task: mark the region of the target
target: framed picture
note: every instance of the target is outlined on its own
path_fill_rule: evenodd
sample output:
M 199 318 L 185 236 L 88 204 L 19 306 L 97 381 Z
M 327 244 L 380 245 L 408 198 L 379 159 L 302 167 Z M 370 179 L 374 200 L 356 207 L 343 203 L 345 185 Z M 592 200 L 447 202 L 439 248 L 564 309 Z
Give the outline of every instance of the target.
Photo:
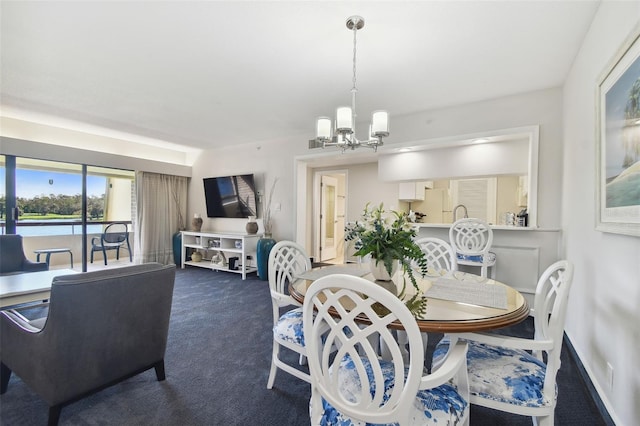
M 596 229 L 601 231 L 640 236 L 640 27 L 636 27 L 632 35 L 621 48 L 601 76 L 598 83 L 596 98 L 597 104 L 597 179 L 597 200 Z

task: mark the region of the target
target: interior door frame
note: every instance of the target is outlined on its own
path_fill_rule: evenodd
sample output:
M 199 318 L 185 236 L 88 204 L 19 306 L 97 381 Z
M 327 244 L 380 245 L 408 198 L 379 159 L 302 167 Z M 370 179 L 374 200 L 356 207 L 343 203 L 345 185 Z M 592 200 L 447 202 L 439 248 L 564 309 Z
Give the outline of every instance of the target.
M 320 177 L 321 182 L 320 189 L 320 215 L 318 219 L 320 231 L 319 241 L 318 239 L 319 253 L 318 259 L 321 263 L 327 260 L 334 259 L 338 256 L 338 238 L 340 234 L 338 230 L 338 218 L 339 180 L 335 175 L 321 174 Z M 327 235 L 329 230 L 327 212 L 327 208 L 330 204 L 327 195 L 327 186 L 333 186 L 333 214 L 331 226 L 333 246 L 327 247 Z
M 339 170 L 315 169 L 313 175 L 313 180 L 312 203 L 313 207 L 312 218 L 311 217 L 313 232 L 312 251 L 314 259 L 321 260 L 320 251 L 321 233 L 320 214 L 321 207 L 320 203 L 321 197 L 321 179 L 323 175 L 344 175 L 345 213 L 348 211 L 348 170 L 343 169 Z M 344 262 L 344 251 L 342 257 Z

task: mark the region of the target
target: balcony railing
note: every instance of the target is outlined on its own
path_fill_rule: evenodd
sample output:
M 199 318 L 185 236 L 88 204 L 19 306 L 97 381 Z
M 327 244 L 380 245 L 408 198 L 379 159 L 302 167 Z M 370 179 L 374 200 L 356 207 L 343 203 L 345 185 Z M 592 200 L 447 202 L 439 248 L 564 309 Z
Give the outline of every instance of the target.
M 40 221 L 34 220 L 24 220 L 16 222 L 16 233 L 25 236 L 23 237 L 36 236 L 69 235 L 82 235 L 82 223 L 78 220 L 44 220 Z M 131 231 L 131 221 L 89 221 L 87 224 L 87 234 L 98 234 L 102 233 L 104 226 L 116 222 L 122 222 L 126 223 Z M 3 220 L 0 224 L 0 234 L 6 234 L 6 225 Z
M 74 270 L 82 271 L 82 252 L 83 246 L 82 223 L 77 220 L 54 220 L 32 221 L 23 220 L 16 224 L 16 233 L 23 236 L 23 247 L 26 257 L 33 261 L 37 260 L 35 250 L 54 248 L 67 248 L 73 253 L 74 261 Z M 128 225 L 130 232 L 129 238 L 132 249 L 134 236 L 131 230 L 131 221 L 92 221 L 87 223 L 86 246 L 87 266 L 88 270 L 116 267 L 129 264 L 129 257 L 127 252 L 121 253 L 120 261 L 115 261 L 115 253 L 107 252 L 109 257 L 108 265 L 105 267 L 100 253 L 92 265 L 88 261 L 91 249 L 91 238 L 101 235 L 105 226 L 114 222 L 123 222 Z M 70 268 L 70 257 L 65 254 L 55 254 L 50 259 L 50 269 Z M 5 235 L 6 231 L 4 222 L 0 222 L 0 232 Z

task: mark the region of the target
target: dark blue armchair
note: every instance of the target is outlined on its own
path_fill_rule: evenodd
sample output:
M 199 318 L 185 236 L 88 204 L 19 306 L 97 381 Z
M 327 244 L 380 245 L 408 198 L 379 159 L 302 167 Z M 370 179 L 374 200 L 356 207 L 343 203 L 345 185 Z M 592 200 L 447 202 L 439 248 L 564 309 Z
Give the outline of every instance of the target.
M 8 235 L 0 235 L 0 275 L 8 275 L 28 272 L 47 271 L 49 266 L 44 262 L 39 263 L 33 262 L 26 258 L 23 248 L 23 239 L 21 235 L 10 234 Z

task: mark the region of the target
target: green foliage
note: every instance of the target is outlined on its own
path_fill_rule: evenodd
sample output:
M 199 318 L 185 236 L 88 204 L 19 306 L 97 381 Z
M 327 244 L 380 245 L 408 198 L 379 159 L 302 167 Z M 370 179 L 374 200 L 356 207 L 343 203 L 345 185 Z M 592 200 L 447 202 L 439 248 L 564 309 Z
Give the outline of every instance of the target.
M 365 206 L 362 216 L 362 221 L 356 221 L 353 225 L 346 227 L 345 241 L 354 241 L 356 250 L 355 256 L 363 256 L 370 254 L 376 263 L 383 262 L 387 271 L 391 275 L 394 260 L 399 262 L 404 272 L 403 276 L 409 278 L 417 293 L 409 302 L 412 306 L 407 305 L 413 314 L 417 316 L 423 313 L 426 308 L 426 299 L 417 296 L 421 294 L 414 275 L 414 268 L 418 269 L 423 277 L 427 272 L 427 261 L 421 249 L 415 242 L 416 230 L 407 217 L 406 213 L 391 211 L 392 217 L 386 216 L 382 202 L 376 209 L 369 209 L 369 203 Z M 399 297 L 404 296 L 404 287 Z
M 81 217 L 82 213 L 82 196 L 79 194 L 75 195 L 51 194 L 47 196 L 44 195 L 31 198 L 24 198 L 18 197 L 15 201 L 20 213 L 20 216 L 23 220 L 28 218 L 39 220 L 47 218 L 66 218 Z M 101 197 L 93 196 L 87 197 L 87 211 L 90 219 L 100 219 L 104 214 L 104 206 L 105 198 L 103 194 Z
M 63 215 L 59 214 L 51 213 L 44 215 L 37 213 L 30 213 L 26 212 L 20 214 L 20 220 L 33 220 L 37 221 L 54 220 L 81 219 L 81 215 L 77 215 L 73 214 L 69 215 Z

